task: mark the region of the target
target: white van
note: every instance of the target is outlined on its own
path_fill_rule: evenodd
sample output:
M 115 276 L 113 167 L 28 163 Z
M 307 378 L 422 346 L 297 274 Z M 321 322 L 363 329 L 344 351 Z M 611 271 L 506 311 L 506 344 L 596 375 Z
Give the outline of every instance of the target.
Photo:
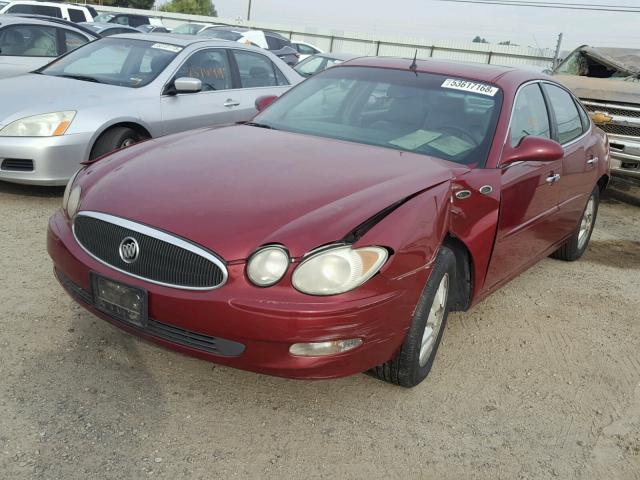
M 49 2 L 30 0 L 19 0 L 7 2 L 0 0 L 0 14 L 27 14 L 40 15 L 61 18 L 73 22 L 92 22 L 97 13 L 93 7 L 78 4 L 66 3 Z

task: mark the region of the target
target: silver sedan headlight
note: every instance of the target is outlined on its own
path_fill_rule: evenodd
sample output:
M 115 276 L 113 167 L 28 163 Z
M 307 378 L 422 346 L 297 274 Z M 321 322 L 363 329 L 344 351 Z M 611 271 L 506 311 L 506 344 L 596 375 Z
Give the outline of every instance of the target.
M 301 292 L 314 295 L 333 295 L 343 293 L 354 289 L 363 284 L 379 271 L 388 258 L 388 251 L 381 247 L 366 247 L 354 249 L 350 246 L 341 245 L 313 254 L 302 262 L 293 273 L 292 280 L 293 286 Z
M 74 118 L 76 113 L 75 111 L 64 111 L 60 112 L 49 113 L 27 117 L 14 121 L 3 128 L 0 132 L 0 136 L 23 137 L 50 137 L 63 135 L 67 130 Z
M 253 284 L 262 287 L 270 286 L 275 284 L 283 277 L 287 270 L 290 260 L 288 253 L 283 247 L 276 245 L 272 245 L 261 248 L 251 255 L 247 264 L 247 275 Z

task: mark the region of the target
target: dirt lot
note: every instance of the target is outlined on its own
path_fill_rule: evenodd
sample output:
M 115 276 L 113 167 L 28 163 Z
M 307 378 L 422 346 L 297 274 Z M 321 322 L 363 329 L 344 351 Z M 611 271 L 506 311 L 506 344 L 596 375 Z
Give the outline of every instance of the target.
M 59 206 L 61 192 L 0 184 L 0 329 L 0 477 L 8 479 L 167 478 L 431 478 L 485 478 L 640 479 L 640 208 L 610 200 L 604 201 L 589 251 L 583 260 L 572 264 L 547 259 L 469 312 L 451 316 L 434 370 L 426 382 L 412 391 L 393 387 L 364 374 L 328 382 L 292 381 L 247 373 L 192 359 L 141 341 L 93 317 L 71 302 L 54 280 L 44 244 L 47 217 Z

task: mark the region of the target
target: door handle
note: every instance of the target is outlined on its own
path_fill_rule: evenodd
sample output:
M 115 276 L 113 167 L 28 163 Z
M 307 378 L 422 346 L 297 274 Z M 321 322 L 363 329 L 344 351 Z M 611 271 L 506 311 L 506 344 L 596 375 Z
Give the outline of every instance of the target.
M 586 164 L 589 166 L 594 166 L 599 162 L 599 158 L 597 156 L 593 156 L 587 160 Z
M 240 104 L 240 102 L 231 99 L 227 99 L 225 103 L 223 105 L 228 108 L 233 107 L 239 106 Z
M 550 185 L 552 185 L 556 183 L 560 180 L 560 174 L 552 174 L 546 178 L 546 182 Z

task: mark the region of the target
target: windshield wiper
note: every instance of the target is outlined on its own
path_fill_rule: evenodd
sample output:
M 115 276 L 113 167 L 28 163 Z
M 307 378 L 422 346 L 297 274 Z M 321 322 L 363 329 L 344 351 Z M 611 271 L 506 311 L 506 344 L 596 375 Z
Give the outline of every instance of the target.
M 63 75 L 55 75 L 59 77 L 60 77 L 73 79 L 97 83 L 103 83 L 103 82 L 93 77 L 89 76 L 81 75 L 65 74 Z
M 275 128 L 267 124 L 255 122 L 246 122 L 243 124 L 250 126 L 252 126 L 260 128 L 271 129 L 275 130 Z

